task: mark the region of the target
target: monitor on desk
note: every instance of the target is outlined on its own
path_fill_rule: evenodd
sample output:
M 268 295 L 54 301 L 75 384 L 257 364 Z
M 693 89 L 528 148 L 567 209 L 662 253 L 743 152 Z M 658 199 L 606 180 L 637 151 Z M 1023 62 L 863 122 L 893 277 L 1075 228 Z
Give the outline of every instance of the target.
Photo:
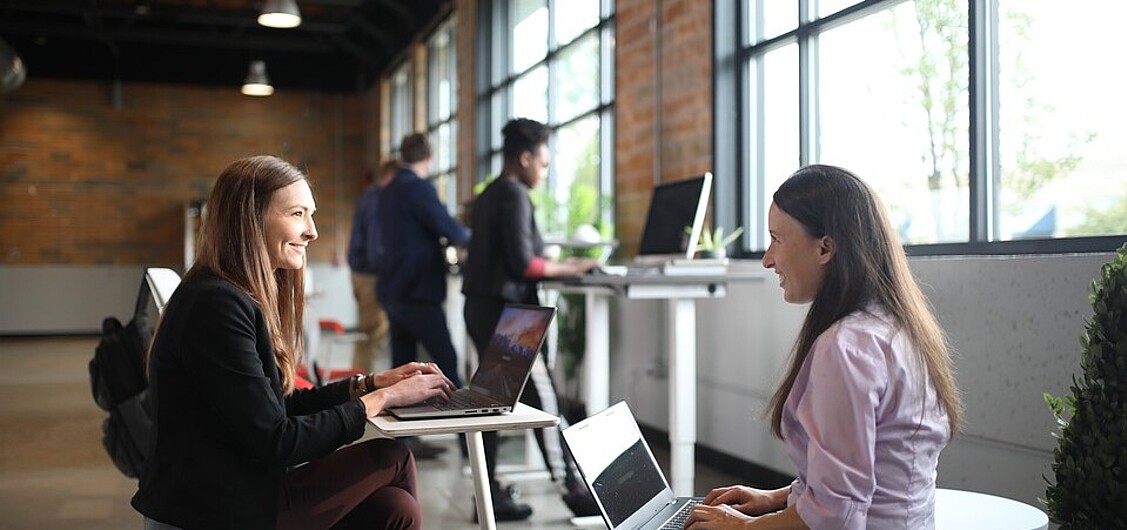
M 702 229 L 709 201 L 712 182 L 712 173 L 706 172 L 701 176 L 659 185 L 654 188 L 637 255 L 642 259 L 690 259 L 694 256 Z

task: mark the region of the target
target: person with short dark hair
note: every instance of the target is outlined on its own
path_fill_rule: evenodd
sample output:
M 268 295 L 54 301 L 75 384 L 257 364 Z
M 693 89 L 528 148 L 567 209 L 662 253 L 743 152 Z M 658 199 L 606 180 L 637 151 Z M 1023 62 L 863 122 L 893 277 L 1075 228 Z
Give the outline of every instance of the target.
M 597 262 L 591 259 L 550 260 L 543 257 L 544 243 L 536 223 L 529 192 L 543 180 L 551 160 L 548 145 L 551 129 L 539 122 L 528 119 L 513 119 L 503 127 L 503 167 L 500 175 L 474 200 L 471 221 L 474 237 L 470 244 L 464 273 L 463 292 L 466 296 L 464 315 L 467 328 L 479 352 L 484 351 L 498 322 L 505 302 L 538 304 L 538 283 L 543 278 L 579 275 L 596 266 Z M 594 515 L 598 513 L 593 498 L 578 478 L 574 463 L 563 446 L 559 428 L 536 430 L 538 444 L 554 478 L 564 485 L 564 501 L 576 515 Z M 495 511 L 498 520 L 519 520 L 529 517 L 532 511 L 529 506 L 515 502 L 497 482 L 495 477 L 497 433 L 484 433 L 487 471 L 493 487 Z M 537 360 L 521 399 L 526 404 L 559 416 L 558 395 L 550 372 L 541 354 Z M 560 428 L 567 427 L 567 422 L 561 418 Z
M 463 225 L 451 216 L 441 202 L 433 185 L 422 177 L 430 172 L 431 150 L 425 134 L 415 133 L 406 136 L 401 142 L 400 156 L 402 163 L 392 180 L 381 192 L 379 219 L 384 252 L 380 272 L 379 302 L 387 312 L 390 323 L 390 341 L 393 367 L 415 361 L 420 343 L 438 365 L 457 385 L 461 386 L 455 352 L 443 308 L 447 292 L 447 265 L 444 245 L 464 246 L 469 240 L 469 233 Z M 435 456 L 446 448 L 412 439 L 411 443 L 418 458 Z
M 150 395 L 154 412 L 147 456 L 132 506 L 144 515 L 144 528 L 235 529 L 422 528 L 414 460 L 406 446 L 392 440 L 376 439 L 344 447 L 362 436 L 366 419 L 389 407 L 413 404 L 431 398 L 447 398 L 454 386 L 434 365 L 419 363 L 304 390 L 296 389 L 296 370 L 302 356 L 303 287 L 308 245 L 318 237 L 313 217 L 316 207 L 307 177 L 293 165 L 273 156 L 257 156 L 234 162 L 221 173 L 208 200 L 197 260 L 166 304 L 149 352 Z
M 935 488 L 939 454 L 959 427 L 962 408 L 946 338 L 908 266 L 907 259 L 881 201 L 867 184 L 850 172 L 833 166 L 815 165 L 799 169 L 776 190 L 767 216 L 771 243 L 763 257 L 763 266 L 775 270 L 786 302 L 810 305 L 792 352 L 787 372 L 768 404 L 773 434 L 782 439 L 799 475 L 788 487 L 767 491 L 737 485 L 713 489 L 690 515 L 686 529 L 740 528 L 833 529 L 900 528 L 925 530 L 935 528 Z

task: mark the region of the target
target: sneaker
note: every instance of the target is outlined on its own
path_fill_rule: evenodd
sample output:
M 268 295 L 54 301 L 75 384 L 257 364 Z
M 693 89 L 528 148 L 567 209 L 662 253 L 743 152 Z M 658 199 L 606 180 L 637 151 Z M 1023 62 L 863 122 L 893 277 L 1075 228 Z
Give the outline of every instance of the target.
M 600 513 L 596 502 L 587 488 L 583 486 L 578 485 L 570 488 L 562 497 L 564 502 L 576 517 L 594 516 Z
M 492 493 L 494 517 L 495 521 L 499 522 L 512 521 L 519 521 L 527 519 L 531 516 L 533 509 L 527 504 L 517 502 L 518 495 L 517 490 L 511 485 L 503 488 L 497 487 L 492 488 Z M 473 509 L 472 520 L 476 525 L 479 522 L 475 501 Z
M 416 460 L 433 459 L 447 451 L 446 447 L 425 442 L 419 438 L 412 437 L 407 443 Z

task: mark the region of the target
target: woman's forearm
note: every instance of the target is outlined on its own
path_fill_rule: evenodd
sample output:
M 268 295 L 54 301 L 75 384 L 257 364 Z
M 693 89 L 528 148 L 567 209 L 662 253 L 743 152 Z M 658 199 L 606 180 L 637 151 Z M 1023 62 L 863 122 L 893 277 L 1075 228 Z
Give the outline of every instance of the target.
M 790 506 L 779 511 L 756 518 L 748 527 L 749 529 L 760 530 L 809 530 L 809 528 L 799 516 L 795 506 Z

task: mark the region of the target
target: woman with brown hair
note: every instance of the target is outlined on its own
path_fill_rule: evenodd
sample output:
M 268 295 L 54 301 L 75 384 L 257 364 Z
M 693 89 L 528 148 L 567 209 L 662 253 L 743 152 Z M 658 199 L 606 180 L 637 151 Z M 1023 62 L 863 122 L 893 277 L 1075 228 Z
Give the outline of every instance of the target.
M 770 245 L 763 258 L 763 265 L 776 271 L 787 303 L 811 304 L 792 352 L 787 374 L 769 402 L 772 432 L 783 441 L 799 475 L 788 487 L 768 491 L 733 485 L 712 490 L 693 511 L 686 529 L 742 528 L 832 529 L 899 528 L 916 530 L 934 528 L 935 482 L 939 454 L 959 427 L 961 404 L 946 339 L 909 269 L 906 256 L 886 216 L 885 207 L 865 182 L 845 169 L 816 165 L 802 168 L 785 181 L 775 193 L 768 214 Z
M 148 454 L 133 506 L 145 516 L 145 528 L 422 528 L 413 457 L 405 447 L 392 440 L 372 440 L 340 449 L 363 435 L 365 419 L 388 407 L 448 396 L 454 386 L 433 364 L 417 363 L 308 390 L 295 390 L 295 369 L 302 355 L 303 282 L 307 245 L 318 237 L 312 217 L 316 208 L 307 178 L 299 169 L 276 157 L 258 156 L 235 161 L 220 174 L 207 204 L 198 258 L 168 303 L 151 346 L 149 369 L 154 421 Z

